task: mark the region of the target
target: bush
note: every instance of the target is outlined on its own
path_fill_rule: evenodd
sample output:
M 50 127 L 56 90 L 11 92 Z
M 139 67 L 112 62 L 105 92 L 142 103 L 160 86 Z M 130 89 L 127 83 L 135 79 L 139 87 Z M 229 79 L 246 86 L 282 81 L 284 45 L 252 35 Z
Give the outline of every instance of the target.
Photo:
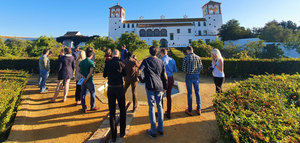
M 300 116 L 299 109 L 300 111 L 300 101 L 299 97 L 300 93 L 300 74 L 290 75 L 283 75 L 266 75 L 254 76 L 254 77 L 239 83 L 234 87 L 222 94 L 217 94 L 213 102 L 222 139 L 226 142 L 295 142 L 299 142 Z
M 144 59 L 150 56 L 149 49 L 138 49 L 133 52 L 133 53 L 140 62 Z
M 22 70 L 31 73 L 39 74 L 39 69 L 38 58 L 0 58 L 0 70 L 4 70 L 8 69 L 15 70 Z M 95 72 L 98 73 L 103 72 L 105 64 L 105 62 L 104 57 L 97 59 L 96 57 L 95 62 L 95 67 L 96 65 Z M 58 70 L 58 63 L 57 58 L 50 58 L 50 73 L 53 74 L 57 74 Z M 97 58 L 97 55 L 96 56 Z
M 224 59 L 224 69 L 225 75 L 226 77 L 239 78 L 243 78 L 248 77 L 252 74 L 255 75 L 259 75 L 268 73 L 273 74 L 283 74 L 281 73 L 294 74 L 300 71 L 300 59 L 287 58 L 285 58 L 280 59 L 249 59 L 245 60 L 241 59 Z M 180 51 L 174 48 L 170 48 L 171 50 L 172 56 L 176 62 L 178 68 L 181 70 L 184 54 Z M 211 74 L 208 69 L 211 64 L 211 58 L 201 58 L 203 66 L 203 70 L 201 72 L 202 75 L 206 75 L 207 76 L 211 75 Z
M 16 110 L 18 106 L 20 101 L 20 97 L 30 75 L 25 72 L 19 71 L 12 71 L 8 70 L 6 71 L 0 71 L 0 115 L 1 113 L 0 120 L 0 142 L 4 141 L 7 137 L 11 127 L 13 123 L 14 118 L 16 114 Z

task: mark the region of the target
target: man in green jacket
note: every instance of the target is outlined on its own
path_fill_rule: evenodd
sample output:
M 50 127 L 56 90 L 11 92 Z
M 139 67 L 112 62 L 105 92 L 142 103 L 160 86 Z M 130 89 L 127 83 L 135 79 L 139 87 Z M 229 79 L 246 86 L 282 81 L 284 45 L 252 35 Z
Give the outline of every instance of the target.
M 40 72 L 39 77 L 39 82 L 40 92 L 43 93 L 47 92 L 46 83 L 46 79 L 48 78 L 50 71 L 50 61 L 48 57 L 49 53 L 49 51 L 50 50 L 46 49 L 43 51 L 43 55 L 39 58 L 39 68 Z

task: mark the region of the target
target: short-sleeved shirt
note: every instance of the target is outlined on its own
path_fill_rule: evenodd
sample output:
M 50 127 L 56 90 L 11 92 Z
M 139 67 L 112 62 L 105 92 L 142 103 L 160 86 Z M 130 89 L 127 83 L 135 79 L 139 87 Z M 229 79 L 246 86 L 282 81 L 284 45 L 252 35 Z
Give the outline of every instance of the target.
M 95 64 L 94 63 L 91 59 L 87 58 L 84 60 L 82 60 L 79 64 L 80 72 L 86 79 L 87 77 L 88 76 L 90 72 L 90 68 L 95 68 Z M 88 82 L 93 81 L 93 74 L 88 81 Z

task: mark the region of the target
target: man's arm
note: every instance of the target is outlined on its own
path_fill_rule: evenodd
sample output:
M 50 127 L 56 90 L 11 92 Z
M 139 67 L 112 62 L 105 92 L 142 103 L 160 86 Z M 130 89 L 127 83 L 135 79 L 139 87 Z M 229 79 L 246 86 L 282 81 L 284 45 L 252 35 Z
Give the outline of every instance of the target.
M 161 78 L 163 85 L 163 89 L 166 90 L 167 90 L 167 83 L 166 72 L 164 64 L 162 64 L 162 67 Z
M 83 83 L 84 84 L 90 79 L 94 72 L 94 67 L 92 67 L 91 66 L 90 71 L 86 79 Z
M 49 65 L 50 62 L 48 57 L 44 57 L 43 62 L 44 62 L 44 66 L 47 71 L 50 71 L 50 63 Z
M 106 62 L 103 74 L 103 76 L 105 79 L 108 75 L 107 71 L 108 73 L 108 62 Z
M 187 58 L 186 56 L 183 61 L 182 69 L 184 73 L 185 71 L 186 73 L 186 66 L 187 60 L 186 62 Z
M 198 62 L 199 71 L 201 71 L 203 68 L 202 62 L 200 58 L 199 57 Z

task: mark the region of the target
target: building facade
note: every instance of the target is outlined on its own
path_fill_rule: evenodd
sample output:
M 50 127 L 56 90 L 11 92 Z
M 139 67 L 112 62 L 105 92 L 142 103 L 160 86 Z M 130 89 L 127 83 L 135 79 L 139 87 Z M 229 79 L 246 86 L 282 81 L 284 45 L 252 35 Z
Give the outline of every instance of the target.
M 186 15 L 182 18 L 171 19 L 167 19 L 163 16 L 159 19 L 145 19 L 141 16 L 139 20 L 125 20 L 126 10 L 118 4 L 114 6 L 109 8 L 110 12 L 109 21 L 109 37 L 111 37 L 115 40 L 120 37 L 124 33 L 133 33 L 139 36 L 143 40 L 147 41 L 147 44 L 151 45 L 153 40 L 160 41 L 161 47 L 182 47 L 189 46 L 192 40 L 193 41 L 201 39 L 206 42 L 217 39 L 218 29 L 222 27 L 222 22 L 221 3 L 210 1 L 202 7 L 203 14 L 203 18 L 188 18 Z

